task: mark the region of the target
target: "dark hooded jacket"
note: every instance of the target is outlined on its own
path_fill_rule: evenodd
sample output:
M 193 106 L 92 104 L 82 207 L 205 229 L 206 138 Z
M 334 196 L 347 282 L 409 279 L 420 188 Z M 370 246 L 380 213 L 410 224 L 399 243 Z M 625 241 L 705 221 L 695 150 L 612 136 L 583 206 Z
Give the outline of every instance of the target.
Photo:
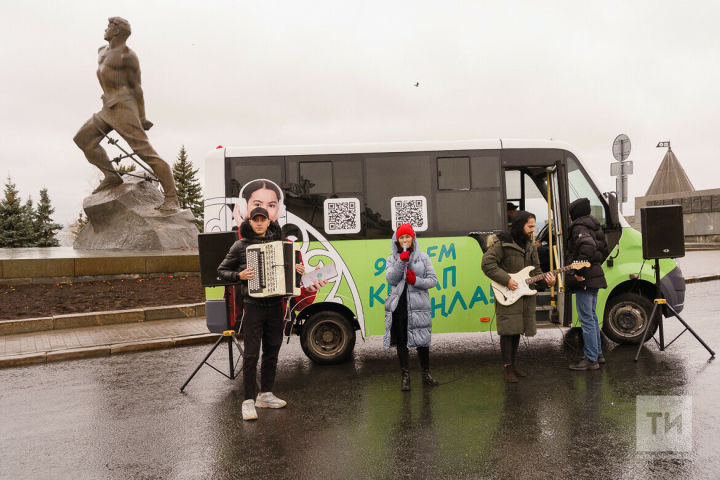
M 594 217 L 590 215 L 591 211 L 589 199 L 581 198 L 568 205 L 572 222 L 569 229 L 568 262 L 580 260 L 588 260 L 592 266 L 583 268 L 577 271 L 577 275 L 585 278 L 584 282 L 578 282 L 573 275 L 566 275 L 566 287 L 572 291 L 583 290 L 587 288 L 599 289 L 607 287 L 602 265 L 608 255 L 607 245 L 605 234 L 599 221 Z
M 528 266 L 535 266 L 531 275 L 538 275 L 542 272 L 535 242 L 523 232 L 523 228 L 531 215 L 527 212 L 521 211 L 514 216 L 509 232 L 504 232 L 489 240 L 490 245 L 482 260 L 482 270 L 490 279 L 505 286 L 510 278 L 510 273 L 516 273 Z M 513 304 L 506 306 L 496 302 L 495 306 L 498 334 L 503 335 L 525 334 L 533 337 L 536 333 L 536 297 L 532 295 L 522 297 Z M 545 280 L 535 283 L 535 288 L 541 289 L 547 286 Z
M 233 244 L 225 258 L 220 265 L 217 270 L 219 277 L 226 281 L 234 282 L 238 282 L 238 287 L 239 295 L 242 299 L 244 303 L 248 303 L 266 305 L 282 302 L 282 297 L 272 297 L 262 298 L 250 297 L 248 291 L 248 281 L 239 279 L 239 272 L 247 268 L 246 249 L 248 246 L 256 244 L 282 240 L 282 233 L 281 228 L 277 222 L 271 221 L 264 237 L 260 237 L 254 232 L 247 219 L 240 226 L 240 233 L 242 238 Z

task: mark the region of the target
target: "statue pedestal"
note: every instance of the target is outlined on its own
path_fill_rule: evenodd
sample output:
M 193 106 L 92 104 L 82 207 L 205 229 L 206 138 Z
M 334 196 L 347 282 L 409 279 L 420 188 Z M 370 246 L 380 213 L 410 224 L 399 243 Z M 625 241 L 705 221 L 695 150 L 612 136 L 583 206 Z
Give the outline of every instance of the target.
M 182 210 L 172 213 L 165 213 L 154 209 L 164 201 L 162 193 L 150 182 L 127 175 L 123 177 L 124 183 L 104 190 L 84 199 L 83 208 L 89 221 L 78 235 L 72 247 L 79 249 L 168 250 L 172 249 L 197 248 L 197 238 L 198 232 L 191 210 Z

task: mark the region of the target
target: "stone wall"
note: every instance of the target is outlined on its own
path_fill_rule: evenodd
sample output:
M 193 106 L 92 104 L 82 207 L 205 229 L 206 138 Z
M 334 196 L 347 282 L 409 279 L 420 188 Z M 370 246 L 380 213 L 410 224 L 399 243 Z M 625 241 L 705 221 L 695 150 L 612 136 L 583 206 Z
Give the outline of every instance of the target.
M 644 196 L 635 198 L 635 216 L 627 218 L 629 223 L 636 229 L 640 230 L 640 208 L 646 206 L 669 205 L 683 205 L 684 232 L 687 242 L 700 243 L 720 243 L 720 189 L 709 189 L 690 192 Z

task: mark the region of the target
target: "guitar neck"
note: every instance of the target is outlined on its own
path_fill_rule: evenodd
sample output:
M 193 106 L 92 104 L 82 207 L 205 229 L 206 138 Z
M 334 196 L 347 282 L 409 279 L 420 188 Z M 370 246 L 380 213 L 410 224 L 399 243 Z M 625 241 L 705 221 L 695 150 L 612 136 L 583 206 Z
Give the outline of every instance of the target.
M 553 270 L 549 272 L 544 273 L 534 276 L 525 279 L 525 282 L 529 285 L 538 281 L 543 280 L 546 274 L 549 273 L 556 274 L 568 271 L 577 268 L 577 266 L 571 264 L 558 269 Z

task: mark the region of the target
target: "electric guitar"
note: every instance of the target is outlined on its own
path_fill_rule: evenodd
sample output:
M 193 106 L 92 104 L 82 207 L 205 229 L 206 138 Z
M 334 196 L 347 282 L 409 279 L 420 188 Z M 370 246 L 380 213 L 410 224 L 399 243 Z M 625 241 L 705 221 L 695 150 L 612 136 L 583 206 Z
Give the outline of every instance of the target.
M 513 305 L 520 297 L 528 295 L 534 295 L 538 292 L 529 287 L 530 285 L 544 279 L 545 273 L 530 277 L 530 272 L 536 267 L 528 266 L 516 273 L 508 275 L 518 283 L 518 288 L 511 290 L 505 285 L 503 285 L 491 280 L 491 286 L 494 293 L 495 301 L 505 306 Z M 576 261 L 571 264 L 547 273 L 557 274 L 571 270 L 577 270 L 582 268 L 591 266 L 590 262 L 586 261 Z

